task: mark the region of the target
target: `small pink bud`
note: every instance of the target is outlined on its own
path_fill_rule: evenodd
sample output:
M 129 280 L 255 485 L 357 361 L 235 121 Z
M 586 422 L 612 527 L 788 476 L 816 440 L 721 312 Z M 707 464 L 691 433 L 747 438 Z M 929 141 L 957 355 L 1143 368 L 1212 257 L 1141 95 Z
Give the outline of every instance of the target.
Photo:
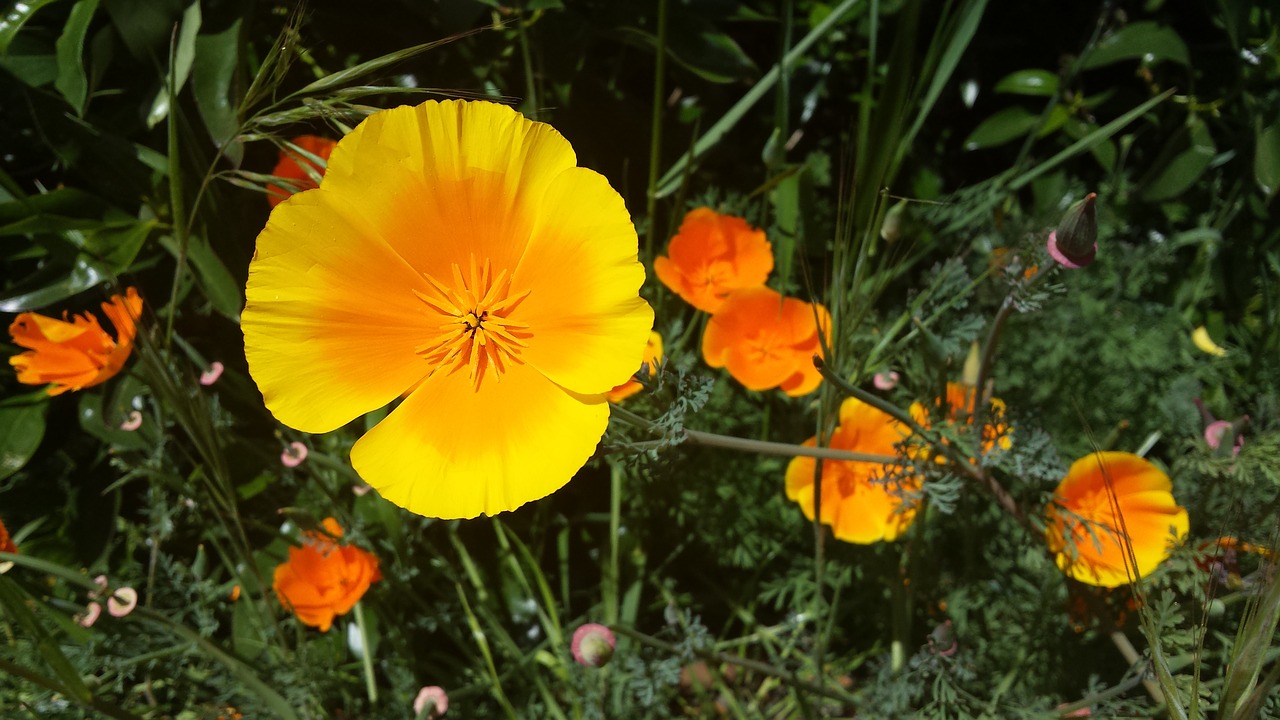
M 588 623 L 579 627 L 574 633 L 571 643 L 571 652 L 576 662 L 587 667 L 601 667 L 608 663 L 616 646 L 615 636 L 609 628 L 603 625 L 594 623 Z
M 360 483 L 353 486 L 352 489 L 353 494 L 358 497 L 362 497 L 368 493 L 373 489 L 369 484 Z
M 287 467 L 294 468 L 300 465 L 306 460 L 308 453 L 307 447 L 302 443 L 298 441 L 292 441 L 281 454 L 281 462 Z
M 108 611 L 112 616 L 117 618 L 124 617 L 131 613 L 136 606 L 138 599 L 137 591 L 130 587 L 119 587 L 107 601 L 108 607 Z
M 1234 428 L 1231 422 L 1223 420 L 1216 420 L 1207 425 L 1204 432 L 1204 438 L 1211 449 L 1218 450 L 1224 440 L 1230 438 Z M 1244 443 L 1244 434 L 1238 434 L 1233 445 L 1233 455 L 1238 455 Z
M 892 390 L 898 383 L 900 379 L 900 375 L 896 371 L 890 370 L 884 370 L 873 375 L 873 383 L 876 388 L 882 391 Z
M 220 377 L 224 370 L 224 365 L 218 361 L 214 361 L 210 365 L 201 375 L 198 382 L 203 386 L 209 386 L 215 383 Z
M 77 615 L 75 619 L 81 626 L 87 628 L 92 627 L 99 617 L 101 613 L 101 606 L 96 602 L 91 602 L 86 608 L 86 612 L 81 615 Z
M 1055 231 L 1050 233 L 1047 243 L 1047 249 L 1051 257 L 1062 266 L 1071 269 L 1078 269 L 1093 263 L 1097 250 L 1097 227 L 1095 206 L 1096 193 L 1090 193 L 1085 199 L 1073 205 L 1067 212 Z
M 448 698 L 446 693 L 440 686 L 425 686 L 419 691 L 413 703 L 414 716 L 421 716 L 425 709 L 427 718 L 437 718 L 442 716 L 448 711 Z
M 108 579 L 106 575 L 101 574 L 96 576 L 93 581 L 97 587 L 97 590 L 91 591 L 88 593 L 88 597 L 95 600 L 100 594 L 105 592 L 108 588 Z
M 1061 716 L 1062 717 L 1074 718 L 1079 717 L 1091 717 L 1092 713 L 1090 707 L 1083 707 Z M 1069 706 L 1065 703 L 1058 706 L 1059 711 L 1060 710 Z
M 121 430 L 130 432 L 138 430 L 141 426 L 143 422 L 143 417 L 139 410 L 132 410 L 127 417 L 119 426 Z

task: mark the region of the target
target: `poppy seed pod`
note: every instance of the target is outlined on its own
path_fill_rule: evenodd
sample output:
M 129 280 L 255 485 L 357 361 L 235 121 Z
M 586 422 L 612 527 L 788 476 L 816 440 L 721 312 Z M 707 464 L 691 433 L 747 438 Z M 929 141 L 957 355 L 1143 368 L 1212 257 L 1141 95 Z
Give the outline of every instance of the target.
M 1096 193 L 1089 193 L 1083 200 L 1076 203 L 1069 209 L 1055 231 L 1050 233 L 1047 243 L 1047 248 L 1051 257 L 1061 265 L 1070 269 L 1076 269 L 1089 265 L 1094 261 L 1097 250 L 1097 227 L 1095 205 Z

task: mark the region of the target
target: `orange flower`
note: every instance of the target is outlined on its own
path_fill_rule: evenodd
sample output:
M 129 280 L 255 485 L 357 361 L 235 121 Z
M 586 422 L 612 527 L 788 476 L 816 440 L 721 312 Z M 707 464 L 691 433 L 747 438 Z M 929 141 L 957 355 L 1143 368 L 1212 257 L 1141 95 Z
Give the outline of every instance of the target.
M 279 160 L 271 174 L 291 182 L 291 188 L 272 184 L 267 186 L 269 204 L 274 207 L 295 193 L 318 187 L 312 173 L 323 176 L 326 168 L 320 166 L 310 159 L 288 148 L 282 148 L 279 153 Z M 331 139 L 310 135 L 292 138 L 291 142 L 306 151 L 321 158 L 327 162 L 337 143 Z
M 819 339 L 819 321 L 825 334 L 830 331 L 831 317 L 824 306 L 782 296 L 762 285 L 734 291 L 708 323 L 702 339 L 702 353 L 707 364 L 714 368 L 727 367 L 731 375 L 749 389 L 758 391 L 778 387 L 793 398 L 811 392 L 821 383 L 821 375 L 813 364 L 813 355 L 822 355 Z
M 661 335 L 655 331 L 651 332 L 645 348 L 642 362 L 648 366 L 648 371 L 650 378 L 655 375 L 663 358 L 663 341 Z M 634 379 L 617 386 L 605 394 L 606 399 L 612 403 L 619 403 L 642 390 L 644 386 Z
M 108 302 L 102 304 L 102 309 L 116 329 L 118 337 L 114 340 L 106 333 L 92 314 L 86 313 L 68 320 L 65 312 L 62 320 L 30 312 L 21 313 L 8 328 L 14 343 L 29 350 L 9 359 L 16 370 L 19 382 L 32 385 L 51 384 L 47 391 L 49 396 L 79 390 L 105 382 L 121 370 L 131 353 L 136 333 L 136 322 L 141 313 L 142 301 L 135 288 L 129 288 L 124 297 L 113 295 Z
M 694 307 L 713 314 L 719 312 L 727 295 L 735 289 L 764 284 L 773 267 L 772 249 L 763 231 L 752 227 L 743 219 L 718 213 L 705 206 L 689 212 L 668 247 L 669 257 L 657 257 L 654 262 L 655 273 L 664 284 Z
M 982 432 L 982 453 L 989 453 L 996 445 L 1005 450 L 1009 449 L 1012 443 L 1011 438 L 1012 429 L 1003 421 L 1005 410 L 1005 403 L 997 398 L 992 398 L 985 414 L 986 423 Z M 962 383 L 948 383 L 946 390 L 947 420 L 951 425 L 972 426 L 976 398 L 973 387 Z M 911 417 L 921 425 L 928 427 L 929 421 L 929 412 L 922 403 L 916 402 L 910 408 Z M 939 397 L 934 403 L 935 408 L 940 409 L 943 402 Z
M 889 478 L 889 468 L 881 464 L 867 462 L 824 460 L 822 471 L 822 522 L 832 527 L 836 538 L 847 542 L 863 544 L 896 540 L 910 527 L 919 506 L 920 478 L 915 476 Z M 830 448 L 871 454 L 898 455 L 897 444 L 911 433 L 906 426 L 885 413 L 855 398 L 848 398 L 841 404 L 839 423 L 830 440 Z M 811 521 L 814 516 L 814 478 L 816 458 L 796 456 L 789 465 L 786 474 L 786 491 L 788 498 L 796 502 Z M 814 437 L 803 444 L 812 448 L 817 442 Z
M 357 547 L 337 544 L 332 538 L 318 532 L 306 532 L 303 546 L 290 548 L 288 561 L 276 566 L 273 587 L 283 606 L 292 610 L 303 624 L 316 627 L 323 632 L 327 632 L 335 616 L 349 612 L 373 583 L 381 579 L 377 557 Z M 344 532 L 333 517 L 322 521 L 325 531 L 334 537 L 341 537 Z
M 1081 582 L 1102 587 L 1116 587 L 1148 574 L 1167 558 L 1171 545 L 1188 532 L 1188 515 L 1185 509 L 1177 505 L 1171 493 L 1171 483 L 1167 475 L 1151 463 L 1136 455 L 1122 452 L 1098 452 L 1075 461 L 1056 491 L 1053 501 L 1046 510 L 1047 521 L 1046 538 L 1060 568 L 1071 577 Z M 1125 546 L 1131 546 L 1136 568 L 1130 560 Z

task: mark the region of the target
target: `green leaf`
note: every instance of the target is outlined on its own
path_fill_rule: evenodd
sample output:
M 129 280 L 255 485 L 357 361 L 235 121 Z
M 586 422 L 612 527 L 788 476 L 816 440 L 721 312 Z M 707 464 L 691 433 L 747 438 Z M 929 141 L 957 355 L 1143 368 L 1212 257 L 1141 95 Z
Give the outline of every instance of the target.
M 1039 116 L 1019 106 L 1013 106 L 1000 111 L 984 120 L 964 141 L 963 146 L 965 150 L 974 150 L 998 146 L 1024 136 L 1036 128 L 1040 120 Z
M 150 234 L 159 224 L 155 219 L 120 225 L 100 224 L 98 228 L 86 234 L 84 250 L 102 262 L 112 273 L 121 274 L 128 270 Z
M 1159 161 L 1143 181 L 1140 197 L 1147 202 L 1157 202 L 1175 198 L 1187 190 L 1204 174 L 1217 150 L 1205 122 L 1196 121 L 1189 131 L 1180 133 L 1173 138 L 1162 154 L 1163 161 Z M 1175 149 L 1186 146 L 1181 150 Z
M 1025 69 L 1010 74 L 1001 79 L 995 87 L 995 92 L 1021 95 L 1049 97 L 1058 93 L 1059 79 L 1057 75 L 1045 70 L 1037 69 Z
M 732 38 L 709 27 L 700 28 L 696 25 L 678 23 L 669 23 L 666 51 L 669 57 L 683 67 L 710 82 L 724 84 L 746 79 L 756 74 L 758 70 L 749 57 Z M 626 27 L 619 30 L 624 39 L 653 52 L 657 48 L 657 41 L 654 35 L 638 28 Z
M 45 432 L 45 415 L 48 395 L 41 391 L 27 403 L 0 406 L 0 480 L 6 479 L 25 466 L 39 446 Z
M 227 153 L 231 153 L 234 149 L 225 147 L 239 129 L 236 107 L 229 96 L 237 64 L 241 21 L 239 18 L 222 33 L 199 35 L 196 40 L 193 73 L 193 91 L 200 114 L 215 143 Z
M 1153 21 L 1144 21 L 1131 24 L 1104 38 L 1085 56 L 1082 69 L 1091 69 L 1128 60 L 1141 59 L 1144 65 L 1151 65 L 1164 61 L 1171 61 L 1186 66 L 1190 65 L 1188 49 L 1176 31 L 1171 28 L 1159 25 Z
M 238 322 L 242 302 L 239 283 L 237 283 L 221 260 L 213 251 L 207 239 L 197 234 L 188 237 L 187 258 L 195 270 L 196 277 L 210 302 L 216 310 L 234 321 Z M 178 245 L 172 236 L 165 236 L 160 239 L 161 244 L 176 256 L 180 255 Z
M 173 62 L 169 72 L 169 80 L 159 89 L 146 119 L 147 127 L 153 128 L 167 117 L 170 107 L 170 87 L 174 96 L 182 90 L 190 74 L 195 56 L 195 44 L 202 21 L 199 1 L 193 3 L 184 11 L 180 30 L 171 55 Z
M 1280 187 L 1280 122 L 1267 128 L 1258 130 L 1256 141 L 1254 164 L 1255 179 L 1259 186 L 1268 197 L 1274 196 Z
M 98 7 L 98 0 L 79 0 L 72 9 L 62 33 L 56 43 L 56 52 L 58 67 L 58 75 L 54 82 L 55 87 L 73 108 L 78 116 L 82 116 L 88 96 L 88 80 L 83 59 L 83 52 L 85 39 L 89 25 Z
M 110 275 L 98 264 L 86 256 L 82 255 L 76 258 L 69 272 L 64 269 L 55 269 L 48 275 L 37 275 L 20 287 L 24 288 L 30 287 L 34 289 L 19 289 L 12 294 L 0 299 L 0 312 L 14 313 L 44 307 L 56 303 L 106 281 Z
M 58 0 L 28 0 L 25 2 L 15 3 L 8 8 L 0 18 L 0 55 L 7 54 L 9 46 L 23 25 L 38 11 L 44 7 Z
M 54 44 L 43 39 L 24 35 L 15 39 L 8 52 L 0 55 L 0 66 L 12 74 L 20 81 L 31 87 L 43 87 L 52 83 L 58 76 L 58 63 Z
M 782 65 L 789 69 L 795 66 L 812 45 L 829 32 L 858 4 L 856 0 L 845 0 L 817 25 L 788 52 L 782 62 L 772 68 L 709 129 L 698 139 L 693 148 L 670 167 L 659 180 L 654 195 L 659 198 L 668 196 L 678 188 L 684 176 L 686 166 L 717 144 L 778 81 Z

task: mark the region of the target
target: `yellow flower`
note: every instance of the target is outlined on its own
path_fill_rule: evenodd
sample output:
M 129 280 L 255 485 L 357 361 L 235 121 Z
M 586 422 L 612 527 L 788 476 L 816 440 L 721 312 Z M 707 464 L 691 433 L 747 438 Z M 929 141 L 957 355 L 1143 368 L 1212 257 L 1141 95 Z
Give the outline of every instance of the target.
M 946 422 L 962 432 L 971 429 L 975 408 L 975 392 L 972 386 L 962 383 L 947 383 L 945 400 L 947 405 Z M 1000 398 L 991 398 L 985 414 L 986 421 L 982 430 L 982 453 L 989 453 L 998 445 L 1003 451 L 1012 447 L 1012 429 L 1004 420 L 1006 405 Z M 911 416 L 919 424 L 928 428 L 931 424 L 930 411 L 923 403 L 914 402 L 909 409 Z M 934 414 L 940 414 L 944 399 L 936 398 L 934 402 Z
M 895 540 L 911 526 L 920 504 L 921 479 L 915 476 L 888 478 L 890 468 L 878 463 L 854 461 L 824 460 L 822 468 L 822 522 L 832 527 L 836 538 L 847 542 L 863 544 Z M 829 448 L 871 454 L 897 455 L 897 445 L 911 433 L 907 427 L 887 414 L 855 398 L 847 398 L 841 405 L 838 426 L 830 438 Z M 795 457 L 786 470 L 786 495 L 797 503 L 811 521 L 814 516 L 814 480 L 816 459 L 809 457 Z M 809 448 L 817 444 L 814 437 L 803 443 Z
M 643 362 L 647 367 L 647 372 L 651 378 L 656 374 L 663 358 L 663 343 L 662 336 L 654 330 L 650 336 L 643 355 Z M 618 403 L 640 392 L 645 387 L 635 379 L 631 379 L 606 393 L 606 398 L 609 402 Z
M 592 454 L 609 420 L 605 393 L 628 379 L 640 365 L 654 313 L 637 294 L 644 279 L 634 227 L 621 198 L 598 173 L 578 167 L 569 143 L 548 125 L 529 121 L 507 107 L 487 102 L 431 101 L 375 113 L 338 143 L 319 189 L 298 193 L 276 207 L 260 236 L 250 270 L 242 323 L 249 366 L 268 407 L 282 423 L 304 432 L 328 432 L 412 392 L 352 448 L 355 471 L 386 498 L 414 512 L 445 519 L 508 511 L 561 488 Z
M 14 343 L 29 350 L 10 358 L 10 364 L 16 369 L 18 382 L 31 385 L 49 384 L 48 395 L 56 395 L 97 385 L 115 376 L 123 367 L 131 353 L 136 333 L 136 323 L 141 313 L 142 301 L 135 288 L 129 288 L 125 296 L 115 295 L 102 305 L 102 310 L 116 329 L 117 338 L 113 340 L 92 314 L 86 313 L 68 320 L 65 312 L 62 320 L 30 312 L 19 314 L 9 328 Z
M 1053 501 L 1046 510 L 1047 521 L 1046 538 L 1060 568 L 1071 577 L 1083 583 L 1104 587 L 1116 587 L 1148 574 L 1169 556 L 1170 547 L 1188 532 L 1188 512 L 1176 504 L 1168 476 L 1153 464 L 1134 454 L 1121 452 L 1098 452 L 1075 461 L 1055 492 Z M 1129 560 L 1126 545 L 1131 546 L 1136 568 Z

